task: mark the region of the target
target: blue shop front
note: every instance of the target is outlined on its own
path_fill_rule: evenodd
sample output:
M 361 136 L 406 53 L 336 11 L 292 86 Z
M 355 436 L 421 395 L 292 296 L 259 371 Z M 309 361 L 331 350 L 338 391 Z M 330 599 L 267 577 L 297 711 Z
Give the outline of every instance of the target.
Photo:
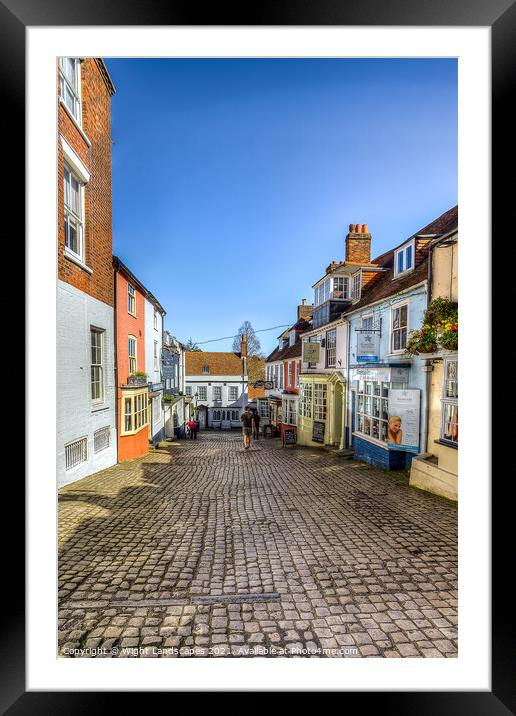
M 351 442 L 355 458 L 384 469 L 392 470 L 409 469 L 413 456 L 420 451 L 421 387 L 413 386 L 411 380 L 412 366 L 396 364 L 350 366 L 350 398 Z

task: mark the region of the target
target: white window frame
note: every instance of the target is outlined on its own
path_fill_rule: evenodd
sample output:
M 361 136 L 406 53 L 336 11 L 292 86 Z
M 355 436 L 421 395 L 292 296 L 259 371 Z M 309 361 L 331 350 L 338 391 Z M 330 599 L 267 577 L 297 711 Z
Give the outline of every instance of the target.
M 399 276 L 408 273 L 414 269 L 415 259 L 415 239 L 413 239 L 395 251 L 394 256 L 394 278 Z M 406 254 L 408 249 L 411 249 L 411 266 L 408 268 L 406 268 Z M 399 270 L 398 265 L 399 259 L 399 255 L 402 255 L 403 259 L 403 265 L 401 270 Z
M 104 403 L 105 399 L 104 372 L 105 337 L 105 330 L 90 325 L 90 395 L 92 404 L 96 405 Z M 93 360 L 93 333 L 99 336 L 100 343 L 96 349 L 96 351 L 100 351 L 100 362 L 94 363 Z M 100 395 L 97 397 L 93 397 L 93 386 L 94 382 L 99 385 L 99 389 Z M 95 368 L 99 368 L 99 379 L 93 382 L 93 373 Z
M 192 396 L 192 386 L 185 386 L 185 395 L 190 396 Z
M 301 398 L 300 413 L 303 417 L 311 419 L 313 411 L 312 403 L 313 399 L 313 387 L 312 383 L 303 383 L 301 386 Z
M 128 288 L 127 289 L 127 294 L 128 298 L 127 309 L 128 313 L 136 318 L 136 289 L 128 280 L 127 284 Z M 132 293 L 130 292 L 132 288 Z M 133 310 L 130 309 L 133 308 Z
M 154 330 L 158 331 L 159 330 L 158 319 L 158 313 L 155 309 L 154 312 Z
M 155 372 L 159 371 L 159 366 L 158 345 L 158 341 L 154 340 L 154 370 Z
M 123 436 L 136 434 L 148 425 L 149 410 L 148 399 L 148 389 L 147 388 L 137 391 L 128 390 L 122 391 L 121 407 L 122 411 L 121 420 L 121 429 L 120 434 Z M 129 402 L 129 412 L 127 409 Z
M 337 332 L 336 328 L 326 331 L 325 339 L 325 343 L 326 365 L 327 368 L 335 368 L 337 359 L 336 360 L 337 350 Z M 334 340 L 331 344 L 329 341 L 329 337 L 330 335 L 334 336 Z M 329 353 L 333 354 L 333 362 L 330 362 L 331 357 Z
M 129 376 L 137 372 L 137 354 L 138 350 L 137 339 L 134 335 L 128 335 L 128 362 Z M 132 339 L 134 342 L 134 357 L 130 351 L 130 342 Z M 134 361 L 134 369 L 131 368 L 132 364 L 132 361 Z
M 362 275 L 362 271 L 360 270 L 351 276 L 351 299 L 355 301 L 360 299 L 361 295 Z
M 361 317 L 361 329 L 364 330 L 373 330 L 374 322 L 374 316 L 371 312 L 370 314 L 366 314 Z M 370 319 L 371 323 L 370 327 L 366 327 L 366 321 L 369 321 Z
M 229 386 L 229 400 L 232 401 L 238 400 L 238 386 Z
M 292 361 L 289 360 L 287 363 L 287 377 L 288 383 L 286 387 L 293 387 L 292 384 Z
M 390 306 L 390 353 L 393 355 L 405 353 L 406 344 L 410 328 L 410 319 L 409 300 L 403 301 Z M 406 326 L 394 329 L 393 327 L 394 323 L 394 312 L 401 309 L 405 305 L 407 310 Z M 394 342 L 394 331 L 401 331 L 405 328 L 405 344 L 402 348 L 396 349 L 393 348 Z
M 85 265 L 85 183 L 82 177 L 68 161 L 63 160 L 63 205 L 65 229 L 65 235 L 64 239 L 65 245 L 65 252 L 81 263 Z M 73 210 L 71 206 L 67 206 L 66 201 L 67 190 L 66 173 L 70 174 L 70 185 L 72 178 L 78 183 L 78 191 L 81 215 L 80 216 Z M 78 251 L 74 251 L 68 243 L 68 227 L 71 223 L 75 224 L 77 233 Z
M 333 293 L 334 295 L 337 291 L 342 292 L 342 296 L 339 297 L 333 296 L 335 298 L 339 298 L 343 300 L 349 299 L 349 276 L 333 276 Z M 335 283 L 338 281 L 342 281 L 343 286 L 342 290 L 335 287 Z
M 82 127 L 82 103 L 81 80 L 81 62 L 79 58 L 67 57 L 59 57 L 60 98 L 74 120 L 81 129 Z M 69 77 L 65 72 L 63 68 L 64 65 L 63 60 L 74 60 L 75 87 L 71 82 Z M 66 87 L 69 91 L 73 101 L 73 109 L 68 105 L 66 93 L 64 91 Z
M 282 402 L 282 414 L 283 416 L 282 421 L 284 424 L 297 425 L 297 420 L 296 399 L 288 398 L 284 398 Z
M 445 418 L 446 408 L 449 406 L 455 409 L 456 419 L 456 424 L 458 427 L 458 357 L 446 357 L 443 362 L 443 381 L 441 403 L 440 440 L 448 445 L 455 447 L 458 447 L 458 437 L 456 441 L 445 436 L 445 426 L 446 422 Z M 456 378 L 454 382 L 456 385 L 456 396 L 448 396 L 446 393 L 448 365 L 451 363 L 456 363 Z
M 388 417 L 389 413 L 388 394 L 389 389 L 393 384 L 386 381 L 359 381 L 355 397 L 355 433 L 361 436 L 375 440 L 386 445 L 388 441 Z M 375 420 L 378 424 L 378 435 L 373 434 L 373 429 Z M 374 412 L 375 401 L 377 401 L 378 409 L 378 416 Z M 379 393 L 375 393 L 375 384 L 379 384 Z M 381 438 L 383 425 L 384 431 L 385 439 Z M 364 429 L 360 429 L 361 417 Z M 364 430 L 367 422 L 369 427 L 368 431 Z M 370 386 L 370 391 L 367 390 L 367 386 Z M 386 396 L 384 393 L 384 388 L 387 392 Z
M 314 383 L 313 398 L 313 420 L 326 421 L 328 412 L 328 388 L 327 383 Z
M 222 386 L 213 386 L 213 400 L 220 401 L 222 401 Z
M 200 400 L 207 401 L 207 386 L 198 386 L 197 393 L 198 391 L 198 399 Z M 201 394 L 202 391 L 202 396 Z

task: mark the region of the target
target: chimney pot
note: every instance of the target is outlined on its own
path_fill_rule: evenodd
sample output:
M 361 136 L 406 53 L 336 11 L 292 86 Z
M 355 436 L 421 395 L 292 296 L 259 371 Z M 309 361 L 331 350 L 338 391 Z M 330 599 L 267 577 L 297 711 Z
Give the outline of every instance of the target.
M 303 298 L 302 301 L 302 305 L 306 305 L 306 298 Z
M 357 224 L 356 227 L 356 233 L 362 233 L 362 224 Z
M 363 233 L 369 233 L 368 230 L 368 226 L 369 225 L 365 224 L 363 226 Z
M 355 231 L 355 224 L 349 224 L 349 231 L 350 233 L 354 233 Z

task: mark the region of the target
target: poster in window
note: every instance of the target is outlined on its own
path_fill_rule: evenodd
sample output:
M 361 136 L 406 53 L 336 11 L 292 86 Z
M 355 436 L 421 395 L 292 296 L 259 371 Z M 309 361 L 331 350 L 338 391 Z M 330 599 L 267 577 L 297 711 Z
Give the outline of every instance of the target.
M 363 330 L 357 332 L 357 362 L 375 362 L 379 360 L 379 348 L 380 336 L 379 332 L 367 331 Z
M 387 444 L 389 448 L 419 453 L 420 402 L 420 389 L 389 389 L 388 406 Z

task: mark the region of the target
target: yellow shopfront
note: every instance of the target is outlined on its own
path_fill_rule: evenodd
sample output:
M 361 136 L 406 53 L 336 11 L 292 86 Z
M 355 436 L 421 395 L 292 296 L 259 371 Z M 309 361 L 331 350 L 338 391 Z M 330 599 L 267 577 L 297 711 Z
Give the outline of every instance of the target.
M 298 444 L 313 447 L 322 447 L 326 445 L 340 447 L 344 447 L 345 411 L 345 377 L 340 371 L 329 373 L 309 373 L 300 375 L 300 389 L 298 425 Z

